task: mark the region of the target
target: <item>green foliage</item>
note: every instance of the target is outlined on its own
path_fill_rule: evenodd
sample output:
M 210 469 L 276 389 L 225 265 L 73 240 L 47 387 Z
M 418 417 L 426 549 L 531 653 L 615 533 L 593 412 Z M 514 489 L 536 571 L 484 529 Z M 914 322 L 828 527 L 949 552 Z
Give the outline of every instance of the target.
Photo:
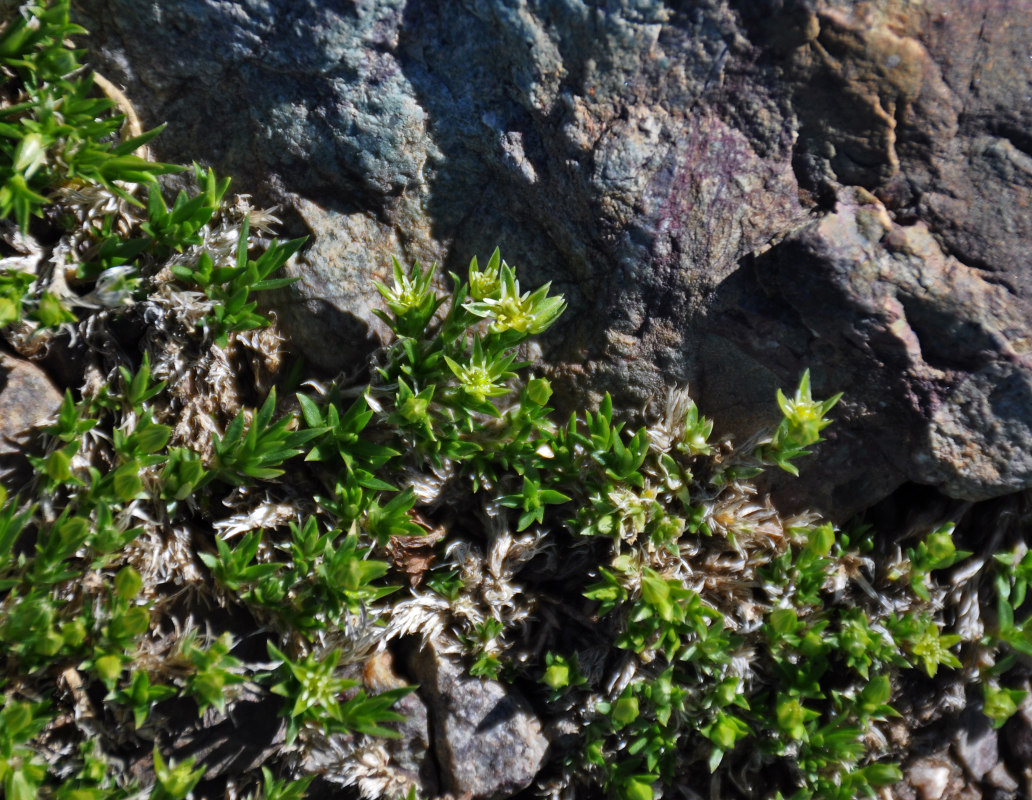
M 0 274 L 0 329 L 21 320 L 28 290 L 35 280 L 35 276 L 25 272 L 14 270 L 2 270 Z
M 445 354 L 444 359 L 448 367 L 458 380 L 460 391 L 465 393 L 481 407 L 485 406 L 486 398 L 507 395 L 511 389 L 505 383 L 516 375 L 511 369 L 516 353 L 498 354 L 490 361 L 485 354 L 481 337 L 474 335 L 472 352 L 467 363 L 459 364 Z
M 5 797 L 11 800 L 34 800 L 46 774 L 46 766 L 30 744 L 52 719 L 45 704 L 17 701 L 5 697 L 0 713 L 0 784 L 3 788 Z
M 397 536 L 417 535 L 424 532 L 411 518 L 410 513 L 416 501 L 413 487 L 408 487 L 382 505 L 375 499 L 370 502 L 366 511 L 364 521 L 364 529 L 373 536 L 378 544 L 383 545 L 392 537 Z
M 966 551 L 957 551 L 952 539 L 952 534 L 955 527 L 953 523 L 947 523 L 934 531 L 915 547 L 908 549 L 906 565 L 909 570 L 909 579 L 912 590 L 925 601 L 931 600 L 928 585 L 928 576 L 933 571 L 950 567 L 972 554 Z M 903 576 L 902 571 L 896 570 L 889 577 L 895 579 Z
M 141 224 L 141 231 L 151 239 L 147 246 L 179 252 L 192 245 L 199 245 L 203 243 L 202 229 L 213 219 L 230 185 L 230 178 L 218 180 L 211 169 L 203 170 L 196 164 L 193 171 L 201 191 L 191 198 L 184 190 L 179 192 L 170 210 L 160 191 L 151 191 L 149 195 L 147 221 Z M 172 268 L 176 276 L 188 281 L 192 279 L 194 274 L 190 269 L 177 265 Z M 211 260 L 209 256 L 208 262 L 207 282 L 193 280 L 206 290 L 211 283 Z M 246 250 L 247 230 L 241 227 L 240 246 Z
M 794 475 L 798 475 L 798 469 L 790 462 L 809 453 L 806 448 L 821 441 L 820 432 L 832 421 L 825 416 L 838 402 L 843 395 L 838 394 L 824 401 L 814 401 L 811 394 L 809 370 L 805 370 L 792 400 L 788 399 L 779 388 L 776 394 L 777 403 L 784 416 L 769 443 L 760 446 L 756 454 L 761 461 L 775 465 Z
M 290 431 L 295 421 L 289 416 L 273 421 L 276 404 L 276 393 L 274 387 L 262 406 L 248 423 L 243 410 L 230 423 L 223 436 L 215 436 L 213 441 L 214 453 L 212 477 L 233 485 L 247 485 L 257 479 L 267 480 L 283 474 L 282 463 L 303 452 L 302 446 L 322 432 L 318 430 Z
M 522 512 L 517 523 L 517 531 L 522 531 L 535 522 L 543 523 L 546 505 L 553 504 L 564 504 L 572 499 L 568 496 L 553 489 L 542 488 L 540 476 L 534 475 L 524 475 L 522 490 L 519 494 L 508 495 L 499 499 L 500 504 L 507 507 L 520 509 Z
M 207 252 L 202 253 L 195 267 L 173 266 L 172 273 L 186 284 L 196 284 L 213 302 L 212 310 L 205 318 L 205 323 L 213 332 L 216 343 L 221 347 L 226 347 L 229 333 L 251 330 L 269 325 L 267 318 L 256 312 L 257 302 L 250 299 L 251 292 L 276 289 L 294 282 L 296 278 L 269 278 L 271 274 L 283 267 L 305 242 L 304 238 L 283 242 L 275 241 L 266 248 L 256 260 L 248 258 L 249 219 L 245 217 L 241 223 L 235 267 L 218 267 Z
M 325 461 L 342 465 L 347 479 L 357 488 L 390 490 L 394 487 L 373 475 L 393 458 L 400 455 L 398 451 L 361 437 L 374 415 L 363 396 L 354 401 L 343 414 L 338 411 L 339 392 L 324 408 L 320 408 L 312 399 L 305 395 L 297 396 L 306 423 L 310 429 L 321 432 L 305 459 L 311 461 Z
M 152 375 L 153 356 L 168 370 L 167 354 L 148 347 L 134 372 L 123 354 L 132 350 L 111 341 L 117 368 L 78 401 L 70 391 L 27 455 L 37 477 L 16 497 L 0 486 L 0 670 L 0 795 L 21 800 L 45 795 L 67 800 L 121 798 L 149 791 L 134 785 L 106 755 L 154 719 L 157 704 L 191 697 L 200 713 L 224 714 L 242 683 L 270 692 L 275 681 L 264 666 L 240 659 L 233 636 L 201 637 L 191 621 L 171 618 L 155 576 L 170 567 L 153 549 L 164 538 L 188 531 L 219 490 L 274 480 L 310 441 L 324 435 L 344 441 L 335 419 L 301 432 L 293 415 L 276 418 L 276 389 L 262 395 L 257 411 L 238 413 L 221 436 L 210 437 L 203 453 L 181 440 L 170 415 L 170 386 Z M 31 247 L 54 247 L 53 235 L 78 224 L 65 260 L 80 267 L 64 286 L 64 263 L 35 274 L 12 267 L 0 271 L 0 330 L 21 323 L 28 333 L 74 324 L 73 303 L 91 314 L 117 315 L 126 310 L 138 325 L 141 298 L 162 294 L 180 303 L 180 343 L 186 348 L 231 346 L 231 335 L 269 324 L 256 310 L 255 293 L 285 286 L 292 281 L 274 275 L 302 245 L 302 239 L 259 246 L 250 233 L 253 215 L 241 200 L 231 210 L 223 204 L 230 182 L 195 166 L 196 192 L 180 192 L 170 208 L 155 177 L 183 169 L 132 155 L 158 132 L 120 140 L 121 116 L 97 93 L 66 39 L 83 31 L 69 23 L 67 0 L 25 4 L 0 30 L 0 69 L 5 90 L 0 109 L 0 215 L 14 218 Z M 414 503 L 411 490 L 399 491 L 371 474 L 401 452 L 369 447 L 342 451 L 367 492 L 353 518 L 370 527 L 344 535 L 312 519 L 285 541 L 279 530 L 264 547 L 260 531 L 246 531 L 234 548 L 220 536 L 198 562 L 223 589 L 228 603 L 268 613 L 273 606 L 286 631 L 299 630 L 314 638 L 348 624 L 395 588 L 383 582 L 389 565 L 371 556 L 371 540 L 415 531 L 407 517 Z M 384 726 L 401 718 L 389 709 L 407 689 L 370 696 L 360 691 L 329 714 L 332 732 L 353 735 L 396 735 Z M 81 719 L 101 720 L 55 763 L 43 758 L 56 714 L 34 697 L 98 704 L 86 714 L 66 714 L 73 737 Z M 153 798 L 183 798 L 195 791 L 205 767 L 168 759 L 155 749 Z M 301 798 L 310 780 L 277 780 L 267 770 L 261 787 L 266 798 Z M 114 735 L 104 727 L 115 718 L 126 728 Z M 264 228 L 269 218 L 255 215 L 254 225 Z M 178 634 L 170 639 L 164 626 L 171 622 Z M 50 205 L 47 223 L 35 222 Z
M 69 181 L 99 184 L 128 202 L 137 202 L 119 183 L 154 183 L 157 176 L 182 169 L 176 166 L 149 161 L 133 153 L 159 133 L 161 128 L 117 143 L 113 140 L 125 118 L 111 112 L 115 104 L 111 100 L 95 97 L 91 76 L 82 74 L 77 51 L 69 49 L 65 43 L 68 37 L 85 33 L 82 28 L 69 22 L 70 0 L 58 0 L 50 3 L 30 3 L 0 31 L 0 65 L 5 66 L 4 91 L 15 98 L 0 110 L 0 217 L 13 216 L 23 231 L 28 229 L 30 218 L 41 215 L 52 189 Z
M 552 700 L 558 699 L 567 689 L 584 685 L 587 681 L 586 677 L 580 671 L 576 652 L 569 658 L 548 651 L 545 657 L 545 672 L 540 680 L 553 690 Z
M 396 336 L 378 373 L 382 382 L 372 387 L 378 405 L 382 393 L 391 392 L 387 422 L 396 429 L 401 451 L 410 452 L 436 466 L 452 461 L 477 481 L 499 474 L 499 470 L 514 469 L 521 474 L 543 459 L 524 448 L 523 436 L 533 437 L 550 426 L 544 404 L 551 392 L 544 381 L 528 382 L 517 407 L 508 406 L 504 415 L 493 400 L 514 394 L 516 373 L 527 365 L 516 362 L 516 348 L 530 336 L 551 324 L 563 306 L 562 298 L 547 298 L 547 287 L 530 294 L 519 294 L 512 268 L 502 262 L 496 250 L 485 272 L 480 271 L 474 258 L 470 268 L 471 279 L 479 282 L 481 298 L 472 298 L 468 287 L 456 274 L 451 276 L 454 286 L 451 297 L 437 296 L 430 287 L 434 269 L 425 272 L 417 265 L 408 277 L 396 263 L 393 288 L 379 287 L 391 311 L 380 315 Z M 482 445 L 486 435 L 496 447 L 488 452 Z M 481 320 L 492 320 L 484 336 Z M 447 304 L 447 311 L 438 319 L 433 316 Z
M 469 312 L 479 317 L 491 320 L 490 331 L 496 333 L 514 331 L 524 334 L 538 334 L 548 329 L 562 313 L 566 305 L 561 296 L 548 297 L 549 283 L 530 293 L 520 293 L 520 288 L 513 269 L 503 262 L 499 265 L 498 251 L 496 250 L 486 269 L 487 275 L 477 275 L 477 266 L 475 259 L 470 268 L 470 283 L 477 283 L 478 291 L 466 308 Z
M 262 578 L 283 569 L 281 565 L 274 563 L 251 564 L 257 552 L 262 536 L 261 531 L 253 531 L 244 535 L 236 549 L 231 549 L 222 538 L 215 539 L 218 552 L 217 557 L 209 553 L 200 553 L 199 556 L 219 582 L 232 592 L 238 592 L 245 584 L 258 582 Z
M 358 686 L 357 681 L 335 677 L 335 671 L 341 655 L 340 650 L 334 650 L 321 660 L 312 653 L 299 661 L 292 660 L 269 642 L 268 647 L 270 656 L 281 663 L 288 677 L 271 688 L 272 692 L 288 699 L 288 706 L 284 711 L 288 719 L 287 738 L 288 745 L 294 741 L 305 724 L 314 724 L 328 733 L 336 731 L 354 731 L 380 737 L 395 738 L 399 735 L 394 729 L 384 726 L 390 723 L 403 721 L 404 717 L 389 708 L 414 687 L 389 690 L 370 697 L 361 688 L 342 704 L 338 699 L 340 695 Z
M 204 766 L 193 770 L 195 756 L 177 763 L 173 761 L 166 762 L 162 757 L 159 750 L 155 748 L 153 755 L 156 783 L 155 788 L 151 795 L 151 800 L 182 800 L 187 797 L 202 777 L 205 771 Z
M 301 800 L 315 776 L 311 776 L 296 780 L 281 780 L 274 777 L 272 773 L 267 767 L 263 766 L 261 770 L 263 778 L 262 790 L 260 796 L 261 800 Z
M 143 726 L 154 705 L 163 700 L 176 696 L 177 690 L 170 686 L 158 684 L 151 684 L 150 679 L 145 671 L 137 670 L 132 673 L 128 685 L 124 688 L 112 692 L 107 699 L 113 700 L 131 709 L 135 726 L 138 730 Z
M 230 548 L 223 539 L 216 539 L 217 555 L 202 552 L 199 556 L 223 587 L 246 603 L 261 607 L 281 618 L 285 627 L 313 637 L 330 627 L 342 623 L 347 614 L 360 614 L 366 608 L 394 591 L 396 587 L 381 585 L 380 580 L 390 569 L 386 562 L 369 557 L 372 548 L 362 545 L 356 528 L 344 537 L 337 528 L 322 532 L 316 519 L 310 516 L 304 524 L 290 523 L 291 540 L 278 546 L 288 560 L 253 563 L 262 538 L 261 532 L 254 531 L 244 535 L 236 548 Z
M 994 581 L 996 596 L 997 628 L 992 634 L 991 639 L 996 643 L 1003 644 L 1016 652 L 1026 656 L 1032 656 L 1032 614 L 1028 614 L 1024 620 L 1018 621 L 1018 612 L 1025 603 L 1027 590 L 1032 574 L 1032 551 L 1028 551 L 1019 559 L 1016 553 L 996 553 L 997 572 Z
M 760 643 L 735 632 L 734 620 L 668 566 L 688 536 L 740 548 L 737 537 L 749 535 L 704 502 L 692 501 L 698 459 L 713 457 L 712 426 L 691 402 L 679 403 L 663 446 L 646 425 L 627 433 L 608 394 L 597 411 L 572 415 L 563 427 L 549 418 L 550 387 L 544 378 L 524 378 L 514 350 L 560 306 L 540 292 L 519 296 L 513 270 L 494 257 L 495 274 L 471 268 L 480 300 L 456 277 L 451 299 L 433 294 L 429 270 L 397 275 L 385 318 L 398 335 L 373 381 L 346 404 L 340 387 L 331 385 L 320 400 L 299 394 L 300 418 L 277 415 L 274 388 L 255 412 L 241 411 L 211 443 L 210 458 L 171 443 L 173 430 L 152 411 L 168 390 L 145 358 L 135 374 L 123 368 L 120 388 L 76 404 L 69 394 L 51 427 L 48 455 L 37 457 L 48 490 L 69 493 L 98 523 L 92 528 L 70 512 L 43 529 L 32 564 L 23 557 L 12 586 L 31 586 L 0 630 L 21 663 L 42 665 L 61 652 L 80 652 L 84 669 L 107 688 L 107 701 L 127 708 L 137 728 L 145 724 L 157 703 L 179 696 L 194 698 L 199 711 L 226 712 L 234 687 L 252 679 L 286 700 L 289 742 L 306 741 L 311 733 L 392 736 L 399 715 L 390 708 L 409 688 L 369 695 L 354 678 L 342 676 L 343 651 L 314 647 L 329 630 L 342 630 L 390 594 L 391 561 L 376 557 L 400 539 L 426 534 L 415 485 L 396 486 L 402 469 L 452 469 L 478 491 L 487 490 L 516 533 L 556 526 L 582 541 L 606 541 L 613 552 L 580 590 L 612 629 L 611 646 L 628 654 L 638 673 L 615 697 L 594 701 L 584 732 L 583 765 L 617 796 L 641 800 L 685 770 L 684 752 L 704 752 L 704 770 L 717 771 L 752 747 L 769 760 L 790 759 L 802 796 L 845 795 L 891 779 L 894 767 L 870 760 L 863 739 L 872 726 L 892 715 L 889 671 L 917 664 L 929 672 L 959 663 L 950 648 L 959 641 L 925 611 L 874 619 L 866 609 L 828 607 L 828 584 L 850 554 L 830 523 L 799 526 L 764 561 L 765 614 Z M 135 659 L 151 621 L 138 572 L 110 556 L 123 538 L 112 513 L 141 502 L 178 518 L 181 505 L 222 486 L 250 486 L 284 479 L 286 462 L 304 454 L 327 491 L 318 512 L 279 530 L 245 530 L 234 543 L 221 535 L 198 557 L 227 599 L 272 622 L 294 656 L 267 642 L 278 669 L 264 677 L 236 656 L 228 633 L 202 647 L 192 630 L 182 636 L 176 653 L 184 671 L 159 681 Z M 782 466 L 817 439 L 829 403 L 811 400 L 805 376 L 785 419 L 759 462 Z M 469 674 L 491 680 L 512 672 L 505 616 L 491 614 L 457 627 L 470 656 Z M 115 588 L 79 624 L 45 592 L 78 577 L 70 563 L 83 548 L 96 549 L 95 568 L 109 570 Z M 578 653 L 548 653 L 535 675 L 549 691 L 548 703 L 572 702 L 598 688 L 579 666 Z M 912 551 L 907 584 L 920 602 L 934 572 L 963 557 L 938 530 Z M 85 441 L 109 428 L 110 470 L 75 466 Z M 777 690 L 759 695 L 745 691 L 735 653 L 752 647 L 756 667 Z M 465 589 L 455 569 L 429 575 L 428 588 L 456 603 Z M 2 518 L 16 539 L 32 515 L 8 505 Z M 739 477 L 714 469 L 710 492 L 735 494 Z M 996 692 L 987 707 L 1001 719 L 1011 694 Z M 504 318 L 499 326 L 482 323 L 488 309 Z M 514 307 L 538 320 L 516 324 Z M 177 765 L 184 780 L 196 777 L 192 765 Z
M 471 635 L 459 636 L 472 653 L 476 656 L 469 670 L 471 676 L 498 679 L 503 665 L 496 651 L 497 639 L 502 634 L 503 626 L 500 620 L 492 617 L 474 625 Z
M 465 586 L 462 580 L 458 575 L 458 570 L 449 570 L 445 571 L 437 570 L 426 581 L 428 587 L 436 593 L 454 603 L 460 597 Z
M 153 399 L 166 388 L 166 381 L 151 383 L 151 367 L 148 353 L 144 353 L 139 370 L 134 375 L 124 365 L 118 368 L 125 387 L 122 398 L 131 410 L 137 414 L 142 414 L 145 409 L 145 404 Z
M 393 319 L 380 311 L 374 312 L 388 323 L 399 337 L 417 337 L 423 333 L 443 300 L 434 296 L 431 287 L 435 267 L 423 273 L 419 265 L 415 265 L 410 275 L 406 275 L 399 261 L 394 257 L 393 262 L 394 285 L 390 289 L 378 282 L 373 283 L 384 298 L 393 315 Z
M 990 720 L 993 728 L 997 729 L 1003 726 L 1009 718 L 1015 714 L 1028 693 L 1027 691 L 1007 688 L 999 686 L 987 681 L 983 686 L 983 711 Z
M 167 501 L 167 513 L 173 514 L 178 503 L 194 495 L 209 479 L 209 474 L 204 465 L 199 454 L 187 448 L 178 447 L 169 449 L 166 461 L 159 478 L 162 498 Z
M 246 214 L 240 224 L 235 267 L 205 245 L 217 216 L 225 214 L 222 204 L 230 182 L 194 165 L 198 193 L 180 192 L 169 209 L 156 178 L 187 168 L 149 160 L 135 153 L 157 135 L 164 126 L 132 138 L 119 137 L 126 117 L 114 112 L 115 102 L 99 94 L 89 73 L 82 71 L 78 51 L 69 48 L 68 38 L 85 32 L 69 22 L 69 0 L 26 3 L 0 31 L 0 81 L 5 87 L 5 101 L 0 106 L 0 217 L 13 216 L 24 234 L 31 234 L 29 223 L 68 192 L 98 186 L 145 215 L 141 220 L 127 210 L 106 212 L 92 217 L 83 230 L 88 246 L 70 257 L 80 262 L 77 277 L 95 283 L 83 306 L 115 307 L 133 302 L 150 276 L 173 254 L 181 254 L 171 269 L 176 278 L 205 292 L 210 310 L 199 320 L 223 348 L 231 333 L 265 326 L 269 322 L 257 312 L 252 293 L 284 286 L 293 279 L 270 277 L 302 246 L 303 240 L 270 243 L 255 259 L 249 258 L 249 220 Z M 0 270 L 0 328 L 28 319 L 41 330 L 76 323 L 67 291 L 53 292 L 42 277 L 15 269 Z M 146 204 L 135 195 L 146 191 Z

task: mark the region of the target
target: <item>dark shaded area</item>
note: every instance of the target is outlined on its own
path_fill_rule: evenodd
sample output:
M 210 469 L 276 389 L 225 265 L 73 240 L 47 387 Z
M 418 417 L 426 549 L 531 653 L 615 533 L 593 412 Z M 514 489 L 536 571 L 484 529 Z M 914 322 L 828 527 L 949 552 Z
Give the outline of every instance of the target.
M 333 354 L 333 359 L 324 363 L 310 362 L 317 369 L 322 368 L 326 374 L 342 373 L 360 376 L 368 370 L 369 356 L 381 344 L 367 321 L 327 301 L 319 300 L 298 301 L 294 298 L 276 303 L 277 309 L 277 321 L 296 349 L 309 353 L 313 348 L 325 350 Z M 313 331 L 307 321 L 314 315 L 318 315 L 329 326 Z

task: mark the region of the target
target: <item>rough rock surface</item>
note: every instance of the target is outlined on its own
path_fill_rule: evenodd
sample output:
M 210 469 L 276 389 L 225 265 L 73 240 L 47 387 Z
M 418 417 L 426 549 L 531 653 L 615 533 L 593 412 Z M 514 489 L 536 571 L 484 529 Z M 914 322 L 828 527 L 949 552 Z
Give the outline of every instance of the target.
M 947 759 L 939 756 L 926 756 L 916 759 L 906 767 L 904 774 L 905 786 L 916 794 L 917 800 L 944 800 L 944 798 L 956 796 L 959 788 L 964 786 L 963 775 L 958 766 Z
M 456 797 L 497 798 L 512 796 L 532 782 L 544 759 L 548 746 L 540 721 L 524 698 L 513 688 L 496 681 L 469 676 L 467 669 L 453 658 L 441 652 L 430 643 L 414 654 L 411 660 L 413 671 L 421 686 L 421 694 L 427 699 L 442 788 Z
M 594 4 L 576 0 L 384 0 L 341 3 L 328 0 L 182 0 L 174 4 L 116 0 L 81 0 L 97 67 L 128 89 L 146 123 L 172 123 L 154 148 L 163 159 L 203 159 L 239 179 L 236 187 L 293 205 L 301 223 L 318 234 L 283 318 L 310 360 L 336 370 L 362 355 L 376 279 L 384 276 L 391 255 L 461 269 L 472 254 L 487 255 L 497 243 L 528 286 L 551 279 L 573 308 L 544 341 L 543 354 L 571 402 L 610 388 L 625 401 L 644 401 L 668 383 L 688 384 L 722 429 L 743 434 L 772 419 L 774 388 L 791 385 L 809 365 L 818 394 L 846 390 L 837 431 L 796 498 L 841 515 L 869 504 L 906 482 L 934 484 L 957 498 L 982 498 L 1032 485 L 1032 378 L 1028 247 L 1032 234 L 1032 65 L 1027 45 L 1032 5 L 1018 0 L 701 0 L 688 4 L 643 0 Z
M 28 430 L 58 410 L 63 398 L 44 371 L 29 361 L 0 354 L 0 475 L 14 471 L 32 474 L 24 455 L 24 436 Z M 14 480 L 16 485 L 21 481 Z
M 764 254 L 749 260 L 721 289 L 709 312 L 728 349 L 744 324 L 755 336 L 738 341 L 738 348 L 771 364 L 788 363 L 802 355 L 814 364 L 813 374 L 824 386 L 832 382 L 851 399 L 836 428 L 836 447 L 826 449 L 824 482 L 817 492 L 830 508 L 849 508 L 852 493 L 870 496 L 887 492 L 904 479 L 938 486 L 955 497 L 978 500 L 1004 489 L 1018 490 L 1032 481 L 1032 456 L 1025 446 L 1032 431 L 1032 365 L 1021 343 L 1032 335 L 1032 305 L 977 270 L 944 253 L 924 221 L 898 225 L 881 202 L 862 189 L 840 191 L 835 208 Z M 775 313 L 750 303 L 751 296 L 776 295 L 781 301 Z M 796 335 L 799 320 L 806 320 L 806 342 Z
M 961 716 L 961 724 L 953 742 L 953 751 L 973 781 L 980 781 L 1000 762 L 997 732 L 991 728 L 988 720 L 979 708 L 968 707 Z

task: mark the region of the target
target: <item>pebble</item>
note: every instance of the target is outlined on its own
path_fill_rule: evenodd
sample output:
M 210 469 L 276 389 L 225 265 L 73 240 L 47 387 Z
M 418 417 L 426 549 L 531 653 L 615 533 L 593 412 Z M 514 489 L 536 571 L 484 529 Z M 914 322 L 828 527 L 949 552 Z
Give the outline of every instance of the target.
M 421 686 L 421 692 L 427 700 L 442 788 L 455 796 L 467 796 L 481 800 L 510 797 L 528 786 L 538 773 L 549 744 L 539 720 L 524 697 L 514 688 L 500 682 L 469 676 L 467 668 L 460 660 L 440 652 L 430 643 L 412 656 L 412 669 Z
M 942 760 L 932 757 L 926 757 L 916 761 L 907 769 L 906 774 L 907 781 L 916 789 L 921 800 L 941 800 L 949 783 L 951 770 Z
M 985 774 L 985 782 L 991 786 L 1005 793 L 1014 793 L 1018 791 L 1019 785 L 1003 763 L 999 763 Z
M 988 720 L 981 712 L 980 708 L 970 707 L 961 715 L 961 726 L 954 738 L 953 746 L 956 757 L 972 779 L 979 782 L 983 780 L 984 776 L 998 764 L 1000 760 L 997 732 L 991 728 Z

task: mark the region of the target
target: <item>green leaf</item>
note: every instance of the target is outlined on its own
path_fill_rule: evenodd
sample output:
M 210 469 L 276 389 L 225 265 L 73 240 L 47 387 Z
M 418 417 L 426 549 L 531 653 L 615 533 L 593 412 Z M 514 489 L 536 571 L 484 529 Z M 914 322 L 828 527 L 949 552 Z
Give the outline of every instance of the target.
M 411 485 L 393 497 L 389 502 L 382 506 L 374 499 L 365 515 L 365 528 L 382 546 L 393 536 L 422 535 L 425 531 L 412 520 L 409 513 L 417 501 Z
M 140 476 L 141 468 L 140 462 L 134 459 L 116 469 L 112 474 L 112 486 L 117 497 L 124 502 L 129 502 L 135 499 L 146 499 L 148 496 Z
M 302 452 L 304 444 L 321 434 L 320 430 L 290 431 L 289 426 L 295 421 L 289 416 L 272 422 L 276 401 L 276 392 L 274 387 L 265 402 L 245 428 L 245 415 L 242 410 L 227 427 L 223 437 L 214 436 L 213 447 L 215 453 L 213 475 L 224 482 L 234 485 L 248 485 L 257 480 L 268 480 L 283 475 L 282 463 Z
M 639 774 L 626 777 L 617 787 L 617 793 L 621 800 L 653 800 L 654 794 L 651 786 L 659 779 L 659 775 L 649 774 Z
M 902 780 L 903 774 L 898 765 L 887 763 L 873 763 L 863 768 L 862 771 L 863 776 L 871 786 L 877 787 L 890 785 Z
M 777 727 L 791 738 L 797 740 L 804 740 L 808 738 L 806 723 L 818 716 L 816 712 L 803 706 L 799 699 L 795 697 L 782 695 L 778 700 L 776 708 Z
M 122 600 L 131 600 L 139 594 L 143 586 L 142 578 L 136 570 L 130 565 L 126 565 L 119 570 L 114 579 L 115 593 L 118 598 Z
M 983 712 L 989 718 L 994 729 L 998 729 L 1004 725 L 1008 719 L 1016 713 L 1020 704 L 1028 693 L 1022 690 L 1002 688 L 991 683 L 983 683 L 983 693 L 984 697 Z
M 262 800 L 301 800 L 315 776 L 310 776 L 292 781 L 275 779 L 271 771 L 263 765 L 261 769 L 263 777 Z
M 628 725 L 638 718 L 640 712 L 638 698 L 626 694 L 620 697 L 613 705 L 610 717 L 617 728 L 622 728 Z
M 205 764 L 195 770 L 193 768 L 196 758 L 192 757 L 182 762 L 170 761 L 166 763 L 156 746 L 153 752 L 153 759 L 156 782 L 155 789 L 151 796 L 151 800 L 183 800 L 199 782 L 206 769 Z
M 123 661 L 121 656 L 109 654 L 95 659 L 93 663 L 94 670 L 103 683 L 111 689 L 121 674 Z
M 888 701 L 891 695 L 891 684 L 887 675 L 877 675 L 870 680 L 859 695 L 859 706 L 867 713 L 872 713 Z

